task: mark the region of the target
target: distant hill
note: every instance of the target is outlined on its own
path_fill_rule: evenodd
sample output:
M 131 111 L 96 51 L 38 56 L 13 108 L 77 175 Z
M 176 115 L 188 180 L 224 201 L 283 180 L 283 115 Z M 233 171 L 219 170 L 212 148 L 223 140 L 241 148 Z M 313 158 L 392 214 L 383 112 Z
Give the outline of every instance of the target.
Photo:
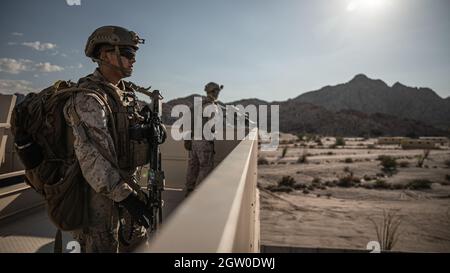
M 291 133 L 313 133 L 325 135 L 360 136 L 396 136 L 400 135 L 409 136 L 424 136 L 447 135 L 446 131 L 434 127 L 419 121 L 409 119 L 399 118 L 391 115 L 378 113 L 370 114 L 354 110 L 348 110 L 332 111 L 310 103 L 301 102 L 295 99 L 290 99 L 286 101 L 276 102 L 267 102 L 263 100 L 252 98 L 254 99 L 245 99 L 228 103 L 234 105 L 240 104 L 246 106 L 250 104 L 258 106 L 263 105 L 277 104 L 280 105 L 280 131 Z M 163 122 L 167 124 L 171 124 L 179 118 L 170 118 L 170 111 L 174 105 L 181 104 L 192 106 L 194 97 L 200 95 L 191 95 L 186 97 L 175 99 L 163 104 Z
M 397 82 L 391 87 L 381 80 L 377 80 L 371 79 L 362 74 L 358 74 L 353 79 L 346 83 L 333 86 L 327 86 L 315 91 L 304 93 L 293 100 L 297 102 L 311 103 L 325 108 L 330 111 L 353 110 L 369 114 L 380 113 L 391 115 L 402 118 L 414 119 L 441 128 L 450 128 L 450 98 L 444 99 L 439 96 L 432 90 L 428 88 L 421 88 L 409 87 Z
M 162 104 L 162 122 L 165 124 L 172 124 L 179 118 L 177 117 L 171 117 L 171 111 L 174 105 L 185 105 L 189 107 L 191 107 L 192 106 L 194 101 L 194 97 L 198 97 L 202 95 L 197 94 L 193 94 L 186 97 L 181 98 L 177 98 Z
M 294 133 L 314 133 L 326 135 L 361 136 L 395 136 L 399 135 L 410 136 L 434 136 L 450 134 L 450 97 L 443 99 L 432 90 L 428 88 L 421 88 L 409 87 L 397 82 L 391 87 L 381 80 L 371 79 L 362 74 L 358 74 L 349 82 L 332 86 L 326 86 L 318 90 L 305 93 L 295 98 L 283 101 L 269 102 L 255 98 L 245 99 L 228 103 L 234 105 L 241 104 L 245 106 L 250 104 L 257 105 L 263 105 L 276 104 L 280 105 L 280 131 Z M 186 97 L 174 99 L 163 104 L 163 122 L 170 125 L 179 118 L 170 116 L 172 107 L 181 103 L 192 107 L 194 96 L 201 96 L 195 93 Z
M 275 103 L 280 105 L 280 131 L 291 133 L 312 133 L 326 135 L 357 136 L 423 136 L 446 135 L 448 132 L 415 120 L 400 118 L 390 115 L 378 113 L 373 114 L 369 114 L 353 110 L 348 110 L 334 111 L 328 110 L 323 107 L 308 103 L 299 102 L 293 99 Z M 247 105 L 248 100 L 234 101 L 234 105 L 238 104 Z

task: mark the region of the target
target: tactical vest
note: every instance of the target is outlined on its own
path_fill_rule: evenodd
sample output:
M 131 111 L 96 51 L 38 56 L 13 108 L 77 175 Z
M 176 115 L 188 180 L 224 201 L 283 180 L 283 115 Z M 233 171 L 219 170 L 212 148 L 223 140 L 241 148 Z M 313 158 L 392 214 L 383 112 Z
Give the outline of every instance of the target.
M 78 87 L 83 88 L 92 89 L 103 95 L 103 99 L 98 99 L 100 104 L 110 109 L 112 116 L 108 120 L 108 127 L 113 138 L 116 150 L 118 162 L 118 167 L 122 170 L 129 172 L 133 172 L 136 167 L 149 163 L 149 144 L 147 139 L 130 139 L 129 128 L 143 123 L 142 119 L 138 112 L 138 106 L 134 92 L 126 82 L 125 85 L 125 90 L 114 89 L 103 82 L 99 81 L 92 76 L 88 76 L 78 81 Z M 103 105 L 105 100 L 108 105 Z

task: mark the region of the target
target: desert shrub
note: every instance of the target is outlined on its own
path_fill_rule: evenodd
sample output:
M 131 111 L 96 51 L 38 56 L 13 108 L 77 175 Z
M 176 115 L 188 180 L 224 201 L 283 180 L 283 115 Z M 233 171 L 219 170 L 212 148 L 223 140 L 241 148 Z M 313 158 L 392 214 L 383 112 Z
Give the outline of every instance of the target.
M 367 175 L 367 174 L 363 176 L 363 179 L 366 181 L 375 180 L 378 178 L 374 175 Z
M 329 149 L 336 149 L 337 147 L 337 145 L 335 144 L 333 144 L 329 146 Z
M 303 163 L 307 163 L 308 159 L 307 161 L 307 157 L 306 155 L 302 155 L 298 157 L 297 162 L 297 163 L 301 164 Z
M 264 157 L 260 157 L 262 158 L 259 158 L 257 164 L 260 165 L 267 165 L 269 164 L 268 160 Z
M 359 178 L 355 177 L 354 177 L 352 173 L 351 173 L 339 178 L 339 179 L 336 185 L 340 187 L 351 187 L 355 186 L 355 185 L 360 183 L 360 182 Z
M 312 184 L 320 184 L 321 183 L 321 179 L 317 177 L 314 177 L 312 181 Z
M 353 163 L 353 159 L 351 158 L 347 158 L 343 161 L 346 163 Z
M 405 185 L 398 183 L 394 184 L 391 184 L 391 189 L 397 190 L 404 189 L 405 189 Z
M 309 191 L 306 189 L 305 188 L 302 192 L 304 193 L 302 194 L 309 194 Z
M 431 185 L 433 182 L 427 179 L 415 179 L 407 184 L 407 188 L 414 190 L 429 189 L 431 189 Z
M 335 143 L 336 146 L 345 146 L 345 142 L 344 138 L 340 137 L 337 137 Z
M 327 155 L 334 155 L 334 153 L 330 151 L 325 154 Z
M 304 149 L 302 155 L 298 157 L 297 162 L 297 163 L 302 164 L 302 163 L 306 163 L 308 162 L 307 157 L 308 154 L 306 149 Z
M 397 215 L 397 211 L 383 211 L 383 219 L 381 223 L 378 223 L 370 217 L 369 219 L 374 225 L 377 236 L 378 241 L 380 244 L 381 250 L 392 250 L 398 240 L 400 233 L 399 228 L 402 222 L 402 217 Z
M 444 186 L 450 186 L 450 175 L 449 174 L 445 175 L 445 177 L 446 181 L 441 182 L 440 184 Z M 450 211 L 449 212 L 450 214 Z
M 449 167 L 450 169 L 450 159 L 448 161 L 447 159 L 444 163 L 448 169 Z
M 373 188 L 380 189 L 389 189 L 391 188 L 390 184 L 389 184 L 384 180 L 379 179 L 373 184 Z
M 430 151 L 431 150 L 427 149 L 423 151 L 423 154 L 418 157 L 417 166 L 421 168 L 423 166 L 424 162 L 428 157 L 430 153 Z M 428 167 L 426 166 L 425 166 L 426 168 Z
M 368 146 L 367 144 L 367 149 L 375 149 L 376 147 L 377 146 L 373 144 L 369 144 Z
M 296 190 L 302 190 L 306 188 L 308 186 L 302 183 L 298 183 L 296 184 L 295 184 L 293 188 Z
M 306 134 L 304 138 L 305 141 L 307 142 L 311 141 L 315 139 L 315 136 L 314 135 Z
M 296 182 L 293 177 L 289 176 L 284 176 L 278 181 L 278 185 L 279 187 L 284 186 L 290 187 L 292 188 L 295 184 Z
M 290 187 L 284 186 L 277 186 L 279 187 L 274 187 L 270 190 L 273 192 L 284 192 L 288 193 L 293 191 L 294 190 Z
M 316 139 L 315 141 L 318 147 L 319 146 L 323 146 L 323 144 L 320 138 Z
M 399 167 L 404 168 L 408 168 L 410 164 L 408 161 L 402 161 L 400 162 L 399 163 Z
M 346 173 L 348 173 L 353 176 L 353 171 L 352 173 L 351 169 L 347 166 L 343 168 L 343 171 Z
M 379 161 L 380 159 L 380 165 L 383 167 L 382 170 L 387 173 L 392 173 L 396 171 L 397 163 L 395 158 L 390 156 L 382 155 L 381 154 L 378 158 Z

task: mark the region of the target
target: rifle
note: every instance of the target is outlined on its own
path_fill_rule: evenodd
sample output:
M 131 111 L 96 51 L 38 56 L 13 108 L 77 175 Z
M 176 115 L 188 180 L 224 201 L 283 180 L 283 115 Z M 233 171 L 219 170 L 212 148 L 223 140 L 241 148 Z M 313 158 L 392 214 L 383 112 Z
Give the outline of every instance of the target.
M 258 123 L 252 120 L 251 120 L 247 112 L 243 114 L 239 111 L 239 109 L 233 105 L 227 105 L 219 101 L 217 101 L 217 105 L 224 111 L 226 112 L 227 108 L 227 107 L 231 107 L 235 112 L 238 118 L 239 117 L 243 117 L 245 121 L 245 126 L 248 127 L 252 126 L 256 127 Z
M 160 145 L 165 141 L 167 136 L 166 133 L 165 128 L 161 121 L 162 108 L 161 103 L 163 98 L 160 93 L 159 90 L 149 91 L 150 87 L 148 88 L 137 88 L 135 91 L 142 93 L 150 97 L 152 102 L 151 107 L 145 106 L 141 112 L 144 114 L 145 122 L 150 129 L 147 137 L 149 144 L 149 149 L 150 167 L 147 174 L 147 183 L 148 197 L 147 204 L 152 214 L 152 218 L 150 222 L 150 232 L 154 232 L 162 222 L 162 207 L 163 203 L 162 198 L 162 191 L 164 190 L 165 180 L 164 171 L 162 170 Z

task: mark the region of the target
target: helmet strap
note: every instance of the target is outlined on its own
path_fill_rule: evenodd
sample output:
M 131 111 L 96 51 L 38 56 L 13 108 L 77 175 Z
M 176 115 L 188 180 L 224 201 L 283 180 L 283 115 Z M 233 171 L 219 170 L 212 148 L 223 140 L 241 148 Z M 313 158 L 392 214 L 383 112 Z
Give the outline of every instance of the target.
M 99 58 L 93 58 L 94 62 L 98 63 L 100 65 L 104 65 L 109 67 L 115 70 L 119 70 L 122 75 L 122 77 L 126 77 L 130 76 L 130 72 L 128 71 L 124 68 L 119 49 L 120 48 L 116 45 L 114 50 L 115 52 L 116 57 L 118 60 L 119 66 L 112 64 Z
M 127 77 L 130 76 L 129 70 L 128 72 L 123 65 L 123 64 L 120 53 L 119 48 L 116 44 L 115 49 L 116 58 L 117 58 L 119 63 L 119 67 L 118 67 L 120 71 L 121 72 L 123 77 Z

